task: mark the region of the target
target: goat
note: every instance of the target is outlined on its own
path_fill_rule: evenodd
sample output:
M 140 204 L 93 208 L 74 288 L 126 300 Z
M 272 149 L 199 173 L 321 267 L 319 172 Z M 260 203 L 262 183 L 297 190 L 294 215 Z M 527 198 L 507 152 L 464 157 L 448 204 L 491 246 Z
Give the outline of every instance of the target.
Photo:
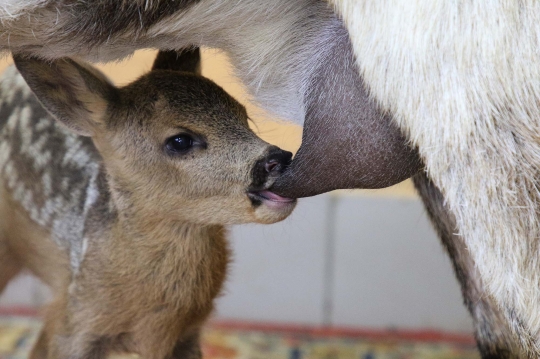
M 125 87 L 116 88 L 95 67 L 67 58 L 47 62 L 28 55 L 14 56 L 16 67 L 8 69 L 0 84 L 0 291 L 21 268 L 26 267 L 54 289 L 55 298 L 45 317 L 44 328 L 32 353 L 31 358 L 101 358 L 111 351 L 135 352 L 146 358 L 200 358 L 199 332 L 223 283 L 229 258 L 225 225 L 250 222 L 273 223 L 288 217 L 297 201 L 282 197 L 268 190 L 290 161 L 292 154 L 262 141 L 249 129 L 246 109 L 214 83 L 198 74 L 199 58 L 197 49 L 183 52 L 176 60 L 177 53 L 160 52 L 151 72 Z

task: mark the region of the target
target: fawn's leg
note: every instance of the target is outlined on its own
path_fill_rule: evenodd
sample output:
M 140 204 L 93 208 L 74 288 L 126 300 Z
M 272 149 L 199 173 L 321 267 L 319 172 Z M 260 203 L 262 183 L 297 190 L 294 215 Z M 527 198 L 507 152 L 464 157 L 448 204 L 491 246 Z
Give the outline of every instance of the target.
M 177 328 L 170 326 L 164 326 L 160 328 L 154 326 L 152 332 L 148 332 L 144 333 L 135 331 L 133 338 L 132 337 L 134 346 L 133 351 L 139 354 L 143 359 L 202 359 L 202 354 L 199 341 L 199 331 L 191 331 L 187 334 L 183 335 L 176 331 Z
M 48 357 L 48 350 L 49 340 L 45 329 L 44 327 L 41 331 L 37 340 L 33 347 L 31 352 L 29 356 L 29 359 L 47 359 Z
M 22 267 L 19 262 L 11 251 L 7 243 L 2 236 L 0 232 L 0 294 L 4 289 L 10 280 L 17 274 L 18 274 Z
M 55 347 L 59 344 L 54 341 L 64 336 L 64 318 L 68 318 L 65 312 L 65 298 L 56 298 L 53 302 L 48 305 L 45 311 L 43 328 L 42 328 L 38 338 L 30 354 L 29 359 L 41 359 L 54 358 L 58 349 Z
M 62 298 L 56 298 L 46 309 L 44 319 L 44 323 L 38 338 L 29 356 L 29 359 L 46 359 L 54 357 L 51 353 L 51 347 L 54 345 L 53 338 L 61 333 L 61 317 L 64 316 L 65 306 L 65 300 Z
M 106 359 L 110 351 L 110 340 L 107 338 L 94 336 L 89 333 L 66 333 L 62 335 L 57 335 L 55 334 L 49 337 L 48 347 L 46 351 L 47 357 L 49 359 Z M 35 352 L 40 351 L 36 347 Z
M 168 359 L 202 359 L 202 354 L 200 342 L 200 334 L 197 330 L 197 332 L 183 338 L 176 344 L 172 353 Z
M 65 297 L 57 298 L 47 309 L 44 322 L 44 326 L 36 343 L 30 355 L 30 359 L 106 359 L 110 348 L 110 339 L 101 336 L 93 335 L 86 330 L 92 326 L 76 317 L 70 312 L 67 304 L 68 300 L 67 295 Z
M 57 315 L 64 309 L 63 301 L 57 299 L 46 307 L 45 315 L 43 321 L 43 326 L 29 356 L 29 359 L 46 359 L 50 357 L 50 347 L 52 344 L 52 338 L 56 333 L 57 331 L 55 327 L 58 325 Z
M 415 186 L 423 200 L 429 216 L 437 231 L 439 236 L 451 259 L 455 274 L 460 284 L 464 301 L 473 319 L 476 340 L 482 358 L 487 359 L 519 358 L 523 357 L 516 340 L 513 336 L 504 317 L 492 300 L 484 292 L 483 284 L 476 271 L 474 263 L 461 237 L 456 234 L 456 223 L 453 216 L 444 205 L 444 199 L 437 187 L 422 173 L 413 177 Z

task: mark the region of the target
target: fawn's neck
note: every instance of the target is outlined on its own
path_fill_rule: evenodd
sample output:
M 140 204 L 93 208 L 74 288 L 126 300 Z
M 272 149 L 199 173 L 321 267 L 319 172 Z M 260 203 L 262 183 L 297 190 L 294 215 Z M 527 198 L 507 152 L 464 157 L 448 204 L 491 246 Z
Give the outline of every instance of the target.
M 159 319 L 160 325 L 171 327 L 171 332 L 199 325 L 209 314 L 213 307 L 213 301 L 220 292 L 226 275 L 229 254 L 223 226 L 207 226 L 154 217 L 122 212 L 120 208 L 115 208 L 113 219 L 108 222 L 109 228 L 103 232 L 104 236 L 95 237 L 88 249 L 88 254 L 81 270 L 81 282 L 88 287 L 86 293 L 100 293 L 102 308 L 113 308 L 119 303 L 128 303 L 122 310 L 126 324 L 135 321 L 147 315 Z
M 111 227 L 111 242 L 118 252 L 128 252 L 132 258 L 139 258 L 150 263 L 158 263 L 163 260 L 170 259 L 185 266 L 190 265 L 197 267 L 204 265 L 211 266 L 215 265 L 214 261 L 220 261 L 222 256 L 219 252 L 226 252 L 225 228 L 221 225 L 206 225 L 184 221 L 174 218 L 167 218 L 160 214 L 154 214 L 144 210 L 140 210 L 131 204 L 128 209 L 117 209 L 117 215 L 114 223 Z M 124 199 L 124 205 L 128 202 Z
M 96 265 L 104 265 L 113 266 L 113 273 L 119 273 L 123 282 L 137 282 L 149 293 L 167 293 L 166 301 L 184 307 L 198 306 L 204 303 L 210 304 L 219 293 L 226 274 L 229 255 L 224 225 L 202 225 L 165 218 L 139 211 L 128 203 L 128 198 L 122 198 L 122 208 L 116 207 L 114 220 L 110 222 L 107 238 L 103 238 L 103 242 L 96 245 L 93 252 L 98 254 L 94 257 Z

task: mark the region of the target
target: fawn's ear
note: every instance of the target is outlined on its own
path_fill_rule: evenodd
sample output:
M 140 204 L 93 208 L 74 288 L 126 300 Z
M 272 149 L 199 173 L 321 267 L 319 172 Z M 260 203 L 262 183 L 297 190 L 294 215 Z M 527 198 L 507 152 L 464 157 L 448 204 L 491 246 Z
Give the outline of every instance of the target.
M 197 47 L 175 51 L 159 51 L 157 56 L 154 62 L 152 70 L 168 70 L 190 72 L 201 76 L 201 64 L 200 49 Z
M 68 58 L 48 61 L 33 57 L 21 55 L 13 55 L 14 61 L 17 68 L 31 89 L 42 104 L 55 118 L 77 134 L 85 136 L 92 136 L 95 132 L 96 126 L 104 122 L 108 105 L 116 96 L 116 89 L 101 72 L 89 65 L 77 62 Z

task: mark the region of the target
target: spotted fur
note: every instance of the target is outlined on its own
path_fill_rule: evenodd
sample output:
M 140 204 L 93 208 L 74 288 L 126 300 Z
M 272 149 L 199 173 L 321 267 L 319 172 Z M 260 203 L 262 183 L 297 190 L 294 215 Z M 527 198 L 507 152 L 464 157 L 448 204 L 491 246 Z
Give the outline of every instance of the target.
M 3 122 L 0 134 L 0 174 L 5 180 L 6 187 L 12 194 L 14 199 L 23 206 L 33 220 L 41 226 L 51 228 L 51 236 L 58 245 L 68 250 L 73 268 L 78 269 L 82 258 L 84 235 L 84 224 L 88 211 L 97 199 L 96 181 L 99 171 L 99 157 L 90 139 L 74 135 L 56 122 L 39 103 L 15 68 L 11 66 L 0 79 L 0 118 Z

